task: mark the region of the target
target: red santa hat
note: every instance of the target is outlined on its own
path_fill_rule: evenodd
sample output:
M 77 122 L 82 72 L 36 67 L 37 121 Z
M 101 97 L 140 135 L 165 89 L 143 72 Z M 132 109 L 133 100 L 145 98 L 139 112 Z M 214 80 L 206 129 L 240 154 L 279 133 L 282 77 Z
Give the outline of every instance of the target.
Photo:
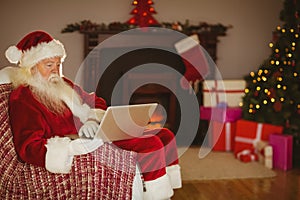
M 35 31 L 28 34 L 15 46 L 11 46 L 6 50 L 5 54 L 10 63 L 19 64 L 20 67 L 32 67 L 40 61 L 47 58 L 57 57 L 57 56 L 61 57 L 62 63 L 66 55 L 66 53 L 63 44 L 59 41 L 54 39 L 47 33 L 43 31 Z

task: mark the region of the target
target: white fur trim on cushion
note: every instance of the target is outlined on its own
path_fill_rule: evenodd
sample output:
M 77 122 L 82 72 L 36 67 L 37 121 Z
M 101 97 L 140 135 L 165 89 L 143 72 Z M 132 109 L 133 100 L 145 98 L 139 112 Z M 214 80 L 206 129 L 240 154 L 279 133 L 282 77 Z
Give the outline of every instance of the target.
M 176 165 L 174 165 L 166 167 L 166 172 L 170 179 L 171 184 L 173 189 L 178 189 L 182 187 L 182 183 L 180 167 L 177 163 Z
M 169 178 L 167 174 L 166 174 L 161 177 L 154 180 L 149 181 L 145 181 L 145 185 L 146 191 L 144 192 L 143 199 L 146 200 L 164 200 L 169 199 L 173 196 L 174 192 L 171 186 Z
M 69 145 L 71 141 L 70 138 L 66 137 L 55 137 L 53 138 L 48 139 L 46 146 L 47 149 L 45 161 L 46 166 L 45 166 L 47 170 L 53 173 L 69 173 L 71 169 L 72 165 L 73 157 L 75 156 L 69 155 Z
M 23 67 L 32 67 L 40 61 L 47 58 L 50 58 L 58 56 L 62 58 L 61 60 L 63 63 L 64 58 L 66 57 L 66 53 L 63 45 L 60 41 L 53 39 L 51 42 L 47 43 L 45 42 L 41 43 L 34 47 L 24 52 L 23 53 L 22 57 L 20 60 L 20 66 Z
M 10 83 L 12 82 L 11 78 L 12 80 L 12 75 L 14 75 L 17 69 L 17 67 L 13 67 L 7 66 L 9 67 L 6 67 L 0 70 L 0 84 Z

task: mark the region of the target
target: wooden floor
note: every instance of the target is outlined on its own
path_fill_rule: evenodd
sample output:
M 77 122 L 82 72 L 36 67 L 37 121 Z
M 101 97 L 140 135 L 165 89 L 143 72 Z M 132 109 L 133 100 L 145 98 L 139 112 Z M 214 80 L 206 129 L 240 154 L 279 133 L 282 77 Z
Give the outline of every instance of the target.
M 172 200 L 261 200 L 300 200 L 300 168 L 295 168 L 288 171 L 284 171 L 276 170 L 277 176 L 272 178 L 260 179 L 245 179 L 223 180 L 203 181 L 183 182 L 183 188 L 176 190 Z

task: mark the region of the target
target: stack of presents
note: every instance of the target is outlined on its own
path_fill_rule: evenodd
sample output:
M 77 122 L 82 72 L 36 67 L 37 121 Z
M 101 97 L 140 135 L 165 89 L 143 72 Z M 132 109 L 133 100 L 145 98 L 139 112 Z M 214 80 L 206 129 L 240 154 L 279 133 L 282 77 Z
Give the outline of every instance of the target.
M 228 151 L 233 152 L 236 158 L 243 162 L 260 162 L 268 168 L 272 168 L 284 170 L 292 169 L 293 137 L 289 135 L 283 134 L 283 127 L 269 124 L 255 122 L 242 119 L 242 110 L 240 104 L 244 95 L 244 91 L 246 84 L 244 80 L 207 80 L 203 82 L 203 104 L 200 108 L 200 120 L 210 120 L 211 132 L 209 132 L 209 141 L 214 151 Z

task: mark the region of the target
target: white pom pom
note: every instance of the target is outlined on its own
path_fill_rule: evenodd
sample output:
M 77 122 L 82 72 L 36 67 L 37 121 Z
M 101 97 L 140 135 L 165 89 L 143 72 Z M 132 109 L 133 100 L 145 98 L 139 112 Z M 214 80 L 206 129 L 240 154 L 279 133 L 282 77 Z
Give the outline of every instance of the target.
M 6 50 L 5 55 L 7 59 L 8 59 L 10 63 L 14 63 L 17 64 L 20 60 L 22 56 L 22 51 L 20 50 L 15 46 L 11 46 Z

